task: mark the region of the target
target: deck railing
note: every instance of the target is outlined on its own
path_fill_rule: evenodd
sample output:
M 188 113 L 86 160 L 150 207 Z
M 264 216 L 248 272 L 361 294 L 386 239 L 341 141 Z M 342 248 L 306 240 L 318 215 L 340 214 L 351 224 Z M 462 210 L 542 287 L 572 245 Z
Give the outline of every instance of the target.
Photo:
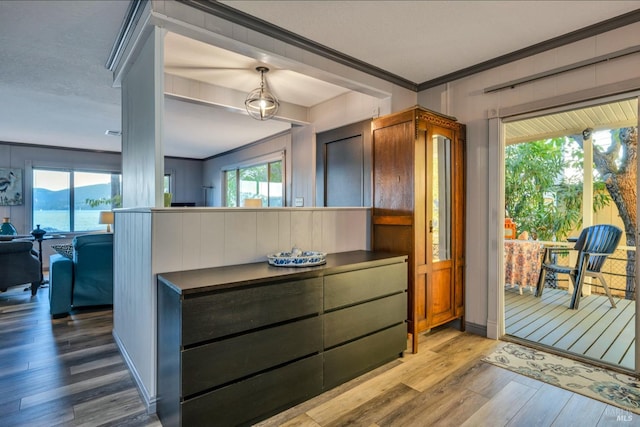
M 636 248 L 627 246 L 620 245 L 612 255 L 608 257 L 602 270 L 608 285 L 611 290 L 613 295 L 622 298 L 635 300 L 635 294 L 636 284 L 635 264 Z M 551 287 L 568 288 L 569 284 L 569 278 L 565 275 L 559 275 L 557 278 L 549 274 L 544 284 Z M 557 254 L 556 263 L 566 265 L 575 265 L 574 251 L 567 250 Z M 591 280 L 592 292 L 604 294 L 604 290 L 600 285 L 597 280 Z M 542 242 L 551 244 L 554 242 Z

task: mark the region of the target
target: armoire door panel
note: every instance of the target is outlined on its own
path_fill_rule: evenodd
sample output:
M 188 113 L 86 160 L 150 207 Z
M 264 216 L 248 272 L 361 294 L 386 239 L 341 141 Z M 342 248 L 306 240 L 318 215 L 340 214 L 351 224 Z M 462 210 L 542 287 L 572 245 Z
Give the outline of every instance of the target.
M 374 160 L 373 172 L 374 176 L 374 215 L 405 215 L 413 211 L 414 204 L 413 183 L 413 149 L 411 145 L 406 143 L 407 138 L 413 139 L 413 130 L 409 121 L 398 125 L 379 129 L 374 132 L 373 156 Z
M 434 325 L 438 325 L 453 319 L 454 315 L 454 298 L 452 286 L 452 272 L 450 268 L 441 268 L 433 271 L 428 298 L 430 299 L 429 307 L 431 310 L 431 319 Z
M 373 120 L 372 127 L 374 201 L 372 246 L 376 250 L 389 250 L 399 245 L 395 242 L 400 238 L 392 232 L 400 228 L 381 225 L 394 222 L 391 216 L 401 216 L 410 236 L 404 234 L 401 239 L 412 246 L 406 248 L 409 255 L 409 332 L 412 336 L 414 352 L 417 350 L 417 334 L 464 315 L 465 192 L 464 174 L 465 160 L 465 126 L 457 122 L 455 118 L 432 112 L 421 107 L 415 107 Z

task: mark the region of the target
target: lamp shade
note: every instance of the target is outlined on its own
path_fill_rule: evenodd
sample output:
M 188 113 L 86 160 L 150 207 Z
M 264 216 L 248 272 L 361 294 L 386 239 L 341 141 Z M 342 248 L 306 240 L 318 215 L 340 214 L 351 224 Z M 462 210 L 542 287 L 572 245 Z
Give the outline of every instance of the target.
M 259 208 L 263 206 L 262 201 L 262 199 L 258 198 L 248 198 L 244 200 L 244 202 L 243 206 L 246 207 L 255 208 Z
M 110 225 L 114 223 L 114 215 L 113 211 L 101 211 L 99 217 L 99 224 L 107 224 L 107 232 L 110 232 Z

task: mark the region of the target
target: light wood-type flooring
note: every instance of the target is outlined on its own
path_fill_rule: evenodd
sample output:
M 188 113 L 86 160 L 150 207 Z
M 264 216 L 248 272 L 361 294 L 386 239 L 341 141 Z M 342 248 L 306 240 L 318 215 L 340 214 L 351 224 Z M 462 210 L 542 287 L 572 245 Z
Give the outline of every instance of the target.
M 621 426 L 640 425 L 640 417 L 605 404 L 482 362 L 481 358 L 502 343 L 444 327 L 420 337 L 420 351 L 389 363 L 367 374 L 262 422 L 260 426 L 493 426 Z M 12 288 L 0 296 L 0 426 L 160 426 L 157 416 L 147 414 L 130 375 L 112 338 L 112 310 L 106 309 L 80 311 L 65 319 L 51 320 L 48 313 L 48 289 L 40 289 L 35 299 L 20 288 Z
M 521 296 L 516 289 L 505 289 L 505 328 L 508 335 L 581 357 L 621 368 L 633 372 L 635 361 L 635 301 L 614 297 L 616 308 L 612 308 L 606 295 L 593 294 L 582 298 L 577 310 L 568 309 L 571 296 L 566 290 L 556 289 L 545 289 L 540 299 L 526 289 Z

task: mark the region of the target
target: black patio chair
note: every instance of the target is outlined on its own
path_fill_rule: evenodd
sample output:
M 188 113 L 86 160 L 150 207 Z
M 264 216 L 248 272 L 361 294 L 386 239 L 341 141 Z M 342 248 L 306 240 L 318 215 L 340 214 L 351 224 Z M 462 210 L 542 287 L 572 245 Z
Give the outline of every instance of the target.
M 601 224 L 584 228 L 579 236 L 573 249 L 563 248 L 546 248 L 544 258 L 538 283 L 536 296 L 540 297 L 543 291 L 546 272 L 552 272 L 558 274 L 568 274 L 573 284 L 574 288 L 569 308 L 578 309 L 585 276 L 597 277 L 605 291 L 613 308 L 617 307 L 601 270 L 608 256 L 615 251 L 622 235 L 622 230 L 615 226 L 607 224 Z M 573 250 L 578 251 L 576 263 L 574 267 L 561 265 L 549 262 L 549 254 L 554 251 L 566 251 Z

